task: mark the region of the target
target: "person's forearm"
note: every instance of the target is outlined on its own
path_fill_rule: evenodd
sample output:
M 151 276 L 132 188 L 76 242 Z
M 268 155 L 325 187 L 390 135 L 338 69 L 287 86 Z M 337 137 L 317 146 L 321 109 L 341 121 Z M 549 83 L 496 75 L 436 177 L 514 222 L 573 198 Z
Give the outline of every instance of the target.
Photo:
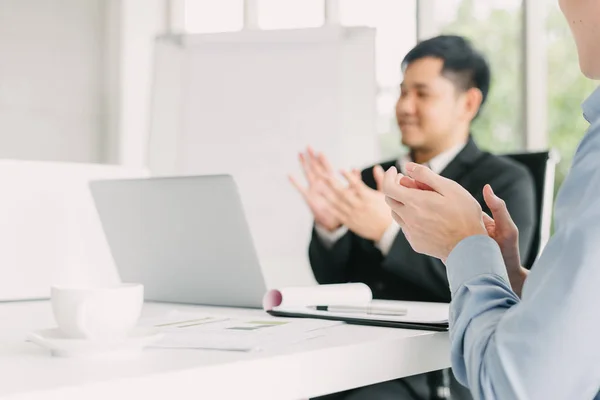
M 563 229 L 554 243 L 549 244 L 539 261 L 539 270 L 532 270 L 526 299 L 520 300 L 512 288 L 497 244 L 492 239 L 481 236 L 466 239 L 455 248 L 447 260 L 447 265 L 452 297 L 450 316 L 450 334 L 453 371 L 458 381 L 469 387 L 475 399 L 527 399 L 531 398 L 592 399 L 598 391 L 598 374 L 595 366 L 600 356 L 597 333 L 600 326 L 597 320 L 596 282 L 600 281 L 600 273 L 597 267 L 598 252 L 595 240 L 600 233 L 597 227 L 591 226 L 593 235 L 582 235 L 575 229 Z M 573 253 L 563 251 L 564 248 L 579 248 L 595 250 L 582 263 L 574 262 Z M 526 274 L 523 270 L 519 280 L 524 281 Z M 564 340 L 570 337 L 577 340 Z

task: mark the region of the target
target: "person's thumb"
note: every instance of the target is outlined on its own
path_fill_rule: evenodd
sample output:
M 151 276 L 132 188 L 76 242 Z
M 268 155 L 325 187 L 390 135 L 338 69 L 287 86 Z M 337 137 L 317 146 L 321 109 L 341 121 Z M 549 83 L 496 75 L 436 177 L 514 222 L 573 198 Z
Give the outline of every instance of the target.
M 482 217 L 484 225 L 487 231 L 489 236 L 494 237 L 495 235 L 495 222 L 487 213 L 483 212 L 482 213 Z
M 485 202 L 492 214 L 493 219 L 495 220 L 496 224 L 501 224 L 512 223 L 512 219 L 507 209 L 505 201 L 498 197 L 493 191 L 490 185 L 486 184 L 483 190 L 483 194 Z
M 494 219 L 484 212 L 482 212 L 482 218 L 485 226 L 490 226 L 494 224 L 496 224 L 495 223 Z
M 385 172 L 381 166 L 380 165 L 376 165 L 373 169 L 373 174 L 376 185 L 376 187 L 378 191 L 382 191 L 385 174 Z
M 451 186 L 450 181 L 433 172 L 432 170 L 425 166 L 411 162 L 406 164 L 407 175 L 414 179 L 417 182 L 426 185 L 434 191 L 443 194 L 448 191 Z

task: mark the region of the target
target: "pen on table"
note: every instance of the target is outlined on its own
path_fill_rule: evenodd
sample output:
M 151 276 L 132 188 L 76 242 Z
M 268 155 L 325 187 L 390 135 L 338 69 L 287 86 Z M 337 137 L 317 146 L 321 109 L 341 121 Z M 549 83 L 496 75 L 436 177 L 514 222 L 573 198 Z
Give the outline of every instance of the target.
M 408 310 L 399 308 L 372 307 L 366 306 L 322 306 L 313 306 L 310 307 L 318 311 L 326 311 L 334 313 L 343 313 L 366 314 L 370 315 L 391 316 L 403 316 L 407 315 Z

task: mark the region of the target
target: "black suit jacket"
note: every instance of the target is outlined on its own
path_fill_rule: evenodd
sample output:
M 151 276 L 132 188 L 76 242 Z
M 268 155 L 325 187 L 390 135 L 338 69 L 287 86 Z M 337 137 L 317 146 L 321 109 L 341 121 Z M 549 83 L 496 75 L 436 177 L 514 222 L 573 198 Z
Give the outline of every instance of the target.
M 417 253 L 413 250 L 401 231 L 395 239 L 388 255 L 385 258 L 372 241 L 360 237 L 353 232 L 349 232 L 338 241 L 330 249 L 326 248 L 314 230 L 309 249 L 309 258 L 316 280 L 321 284 L 353 282 L 364 282 L 371 288 L 374 298 L 421 301 L 450 302 L 450 293 L 445 266 L 440 260 Z M 505 200 L 507 207 L 519 230 L 519 242 L 522 261 L 527 260 L 536 220 L 534 183 L 531 175 L 526 168 L 509 159 L 482 152 L 470 137 L 466 146 L 440 174 L 459 183 L 475 197 L 486 213 L 491 214 L 484 201 L 482 191 L 484 186 L 489 183 L 499 197 Z M 362 171 L 362 179 L 371 189 L 376 187 L 372 171 L 373 166 Z M 396 164 L 395 160 L 380 164 L 386 170 Z

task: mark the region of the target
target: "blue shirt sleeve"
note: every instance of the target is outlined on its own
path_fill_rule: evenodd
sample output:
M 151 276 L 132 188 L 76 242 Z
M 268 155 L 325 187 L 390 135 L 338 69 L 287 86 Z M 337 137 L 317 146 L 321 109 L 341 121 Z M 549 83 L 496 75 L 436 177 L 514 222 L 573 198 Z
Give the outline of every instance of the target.
M 484 236 L 476 236 L 465 239 L 453 250 L 446 263 L 452 295 L 450 318 L 451 356 L 454 373 L 459 381 L 470 388 L 475 399 L 594 399 L 600 388 L 600 309 L 598 298 L 600 287 L 600 125 L 596 124 L 586 135 L 576 154 L 571 173 L 565 182 L 557 201 L 555 214 L 557 231 L 534 266 L 524 285 L 522 300 L 511 289 L 499 248 L 493 240 Z

